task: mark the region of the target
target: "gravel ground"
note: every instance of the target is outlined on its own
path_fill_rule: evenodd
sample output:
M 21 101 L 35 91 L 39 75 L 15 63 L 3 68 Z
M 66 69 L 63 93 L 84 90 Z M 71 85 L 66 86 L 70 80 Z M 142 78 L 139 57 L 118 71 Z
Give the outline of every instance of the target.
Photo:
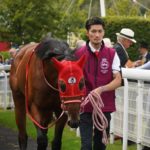
M 6 128 L 0 125 L 0 150 L 19 150 L 18 142 L 17 133 L 14 131 L 8 128 Z M 26 150 L 36 150 L 37 145 L 35 140 L 34 140 L 30 138 L 28 140 L 28 149 Z M 49 148 L 48 150 L 50 150 Z

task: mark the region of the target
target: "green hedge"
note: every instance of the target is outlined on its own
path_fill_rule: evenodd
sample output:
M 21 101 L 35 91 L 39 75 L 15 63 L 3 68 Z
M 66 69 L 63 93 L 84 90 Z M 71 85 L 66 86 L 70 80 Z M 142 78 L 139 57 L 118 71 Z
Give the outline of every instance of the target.
M 10 59 L 11 56 L 10 56 L 9 52 L 5 51 L 7 52 L 0 52 L 0 55 L 2 55 L 4 59 L 5 62 L 6 59 Z
M 135 44 L 130 48 L 128 50 L 129 55 L 132 60 L 136 60 L 137 59 L 139 55 L 138 51 L 139 43 L 142 40 L 144 40 L 150 44 L 150 19 L 146 19 L 141 17 L 122 17 L 118 16 L 120 17 L 108 17 L 104 18 L 106 24 L 105 37 L 109 37 L 113 42 L 116 42 L 116 34 L 118 31 L 119 33 L 122 28 L 131 28 L 135 33 L 135 38 L 137 41 L 137 43 Z

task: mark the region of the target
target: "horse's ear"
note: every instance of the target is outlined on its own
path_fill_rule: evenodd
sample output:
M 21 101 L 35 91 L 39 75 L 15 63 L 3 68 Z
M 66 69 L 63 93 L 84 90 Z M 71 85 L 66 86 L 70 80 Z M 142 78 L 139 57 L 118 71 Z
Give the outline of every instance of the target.
M 78 59 L 77 63 L 81 68 L 83 68 L 85 63 L 87 59 L 86 55 L 82 55 L 84 56 L 81 56 L 79 60 Z
M 63 68 L 63 65 L 60 63 L 62 62 L 60 62 L 55 58 L 53 57 L 51 60 L 53 63 L 56 69 L 59 71 Z

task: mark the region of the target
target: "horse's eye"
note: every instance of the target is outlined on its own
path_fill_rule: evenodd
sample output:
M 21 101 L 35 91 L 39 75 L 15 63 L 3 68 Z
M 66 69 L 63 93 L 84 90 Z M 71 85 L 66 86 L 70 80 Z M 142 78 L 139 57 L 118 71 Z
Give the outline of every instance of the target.
M 84 78 L 82 78 L 79 83 L 79 89 L 82 90 L 83 89 L 85 85 Z
M 61 91 L 64 92 L 66 91 L 66 85 L 64 81 L 60 80 L 59 82 L 59 86 Z

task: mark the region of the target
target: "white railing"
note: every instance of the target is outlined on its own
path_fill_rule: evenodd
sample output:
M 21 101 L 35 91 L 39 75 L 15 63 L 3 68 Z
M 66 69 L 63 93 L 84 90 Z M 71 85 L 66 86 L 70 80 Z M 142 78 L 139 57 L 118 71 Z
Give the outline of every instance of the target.
M 114 113 L 112 115 L 111 127 L 110 131 L 111 135 L 110 140 L 111 138 L 111 143 L 113 143 L 114 135 L 117 135 L 123 137 L 123 145 L 122 150 L 127 150 L 127 141 L 128 139 L 137 143 L 137 150 L 141 150 L 144 144 L 144 146 L 146 146 L 150 147 L 150 95 L 150 71 L 148 70 L 136 69 L 127 69 L 123 68 L 122 70 L 122 74 L 124 79 L 124 86 L 117 89 L 116 92 L 116 103 L 117 111 Z M 144 81 L 149 81 L 149 84 L 148 82 Z
M 10 108 L 12 108 L 14 106 L 13 102 L 12 95 L 9 85 L 9 71 L 11 66 L 9 65 L 0 65 L 0 107 L 5 109 Z

